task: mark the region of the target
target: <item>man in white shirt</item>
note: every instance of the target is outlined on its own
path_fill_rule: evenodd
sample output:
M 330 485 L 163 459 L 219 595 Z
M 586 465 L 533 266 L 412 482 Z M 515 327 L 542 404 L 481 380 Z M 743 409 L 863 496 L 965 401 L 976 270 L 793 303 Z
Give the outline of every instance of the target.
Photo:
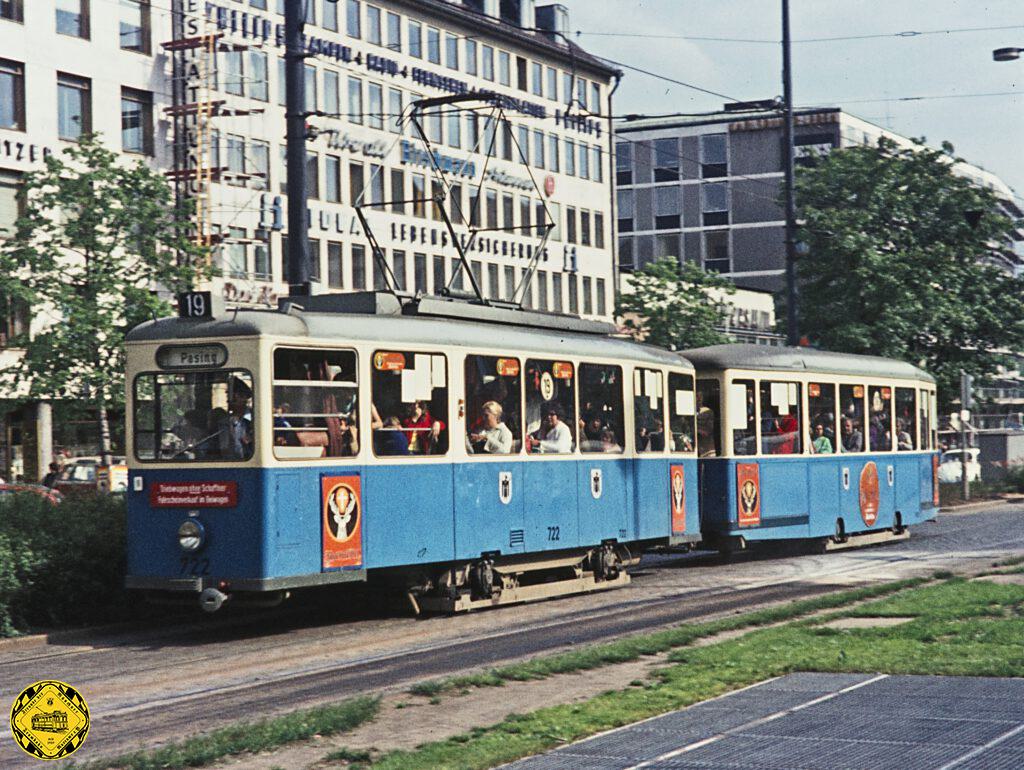
M 466 440 L 468 453 L 483 454 L 511 454 L 513 446 L 513 437 L 511 431 L 502 421 L 503 408 L 497 401 L 488 401 L 482 405 L 481 411 L 483 425 L 477 432 L 468 434 Z
M 527 437 L 527 448 L 530 453 L 541 453 L 564 454 L 571 453 L 573 448 L 573 440 L 569 427 L 562 421 L 557 405 L 552 404 L 544 406 L 542 426 L 532 435 Z

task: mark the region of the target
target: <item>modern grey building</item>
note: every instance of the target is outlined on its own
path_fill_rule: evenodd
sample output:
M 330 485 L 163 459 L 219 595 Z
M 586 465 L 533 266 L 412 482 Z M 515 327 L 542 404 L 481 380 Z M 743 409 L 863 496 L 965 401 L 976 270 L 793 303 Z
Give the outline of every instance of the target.
M 676 256 L 728 275 L 739 287 L 775 291 L 784 288 L 784 210 L 780 204 L 783 181 L 783 121 L 777 112 L 762 111 L 628 120 L 618 125 L 616 149 L 617 231 L 620 269 L 627 272 L 661 256 Z M 905 147 L 917 146 L 907 139 L 833 107 L 799 110 L 794 118 L 797 158 L 842 147 L 876 143 L 882 135 Z M 967 163 L 958 163 L 954 171 L 997 193 L 1010 217 L 1022 216 L 1013 190 L 992 173 Z M 1017 232 L 1012 242 L 991 255 L 1008 272 L 1020 272 L 1024 266 L 1024 233 Z

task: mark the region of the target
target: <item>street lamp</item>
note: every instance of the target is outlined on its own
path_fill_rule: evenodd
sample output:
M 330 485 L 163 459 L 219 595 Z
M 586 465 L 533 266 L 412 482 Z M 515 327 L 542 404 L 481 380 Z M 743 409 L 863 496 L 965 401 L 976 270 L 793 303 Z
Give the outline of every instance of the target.
M 1005 47 L 992 50 L 993 61 L 1010 61 L 1019 60 L 1021 53 L 1024 53 L 1024 48 L 1014 47 Z

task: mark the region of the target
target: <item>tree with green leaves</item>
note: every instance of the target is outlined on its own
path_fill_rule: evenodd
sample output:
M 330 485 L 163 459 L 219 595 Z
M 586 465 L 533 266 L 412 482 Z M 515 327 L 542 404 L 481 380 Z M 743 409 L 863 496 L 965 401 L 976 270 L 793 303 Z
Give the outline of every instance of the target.
M 15 222 L 13 237 L 0 242 L 0 296 L 28 307 L 33 317 L 32 332 L 8 343 L 24 349 L 21 360 L 0 372 L 0 381 L 22 401 L 74 399 L 94 409 L 98 417 L 100 448 L 107 464 L 111 450 L 109 410 L 124 406 L 125 332 L 139 323 L 168 314 L 172 310 L 164 297 L 190 288 L 209 273 L 207 254 L 189 240 L 188 219 L 176 206 L 166 179 L 143 163 L 125 164 L 95 136 L 88 136 L 59 155 L 45 158 L 45 167 L 26 176 L 21 194 L 24 214 Z
M 877 144 L 832 151 L 798 172 L 797 187 L 798 204 L 803 223 L 800 236 L 810 249 L 798 262 L 800 330 L 815 344 L 834 351 L 880 355 L 900 359 L 926 368 L 938 381 L 940 398 L 946 406 L 957 397 L 960 369 L 983 378 L 1010 361 L 1010 354 L 1024 352 L 1024 283 L 993 264 L 993 251 L 1008 243 L 1014 222 L 1002 213 L 994 193 L 953 172 L 957 159 L 946 143 L 941 151 L 924 147 L 902 148 L 884 138 Z
M 667 349 L 674 350 L 730 342 L 729 337 L 719 330 L 729 317 L 730 309 L 725 297 L 735 293 L 735 285 L 718 274 L 706 271 L 696 264 L 688 261 L 681 264 L 674 257 L 665 257 L 647 264 L 629 278 L 629 290 L 621 292 L 616 309 L 616 314 L 624 319 L 623 324 L 634 338 Z

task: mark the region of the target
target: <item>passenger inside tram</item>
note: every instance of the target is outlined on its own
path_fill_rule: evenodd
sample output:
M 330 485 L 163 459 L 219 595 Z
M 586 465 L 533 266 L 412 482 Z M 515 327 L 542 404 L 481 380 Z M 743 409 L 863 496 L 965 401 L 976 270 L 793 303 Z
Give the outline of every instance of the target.
M 511 431 L 502 420 L 503 410 L 500 404 L 495 401 L 488 401 L 481 407 L 481 425 L 476 432 L 467 435 L 467 451 L 472 454 L 508 454 L 512 452 L 513 442 L 513 436 Z
M 532 434 L 527 437 L 527 448 L 530 453 L 553 454 L 566 454 L 572 452 L 572 435 L 567 424 L 562 419 L 561 411 L 557 404 L 551 403 L 542 410 L 543 418 L 540 428 Z
M 829 437 L 825 435 L 824 425 L 819 422 L 814 425 L 811 447 L 814 454 L 833 454 L 833 448 L 832 443 Z

